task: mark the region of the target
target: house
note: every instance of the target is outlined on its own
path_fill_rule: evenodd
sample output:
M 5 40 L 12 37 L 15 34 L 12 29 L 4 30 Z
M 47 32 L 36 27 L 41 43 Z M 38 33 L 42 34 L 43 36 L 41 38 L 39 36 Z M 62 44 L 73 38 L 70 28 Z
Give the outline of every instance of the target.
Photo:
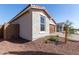
M 75 30 L 75 34 L 79 34 L 79 29 L 73 29 Z
M 57 23 L 57 32 L 64 32 L 64 28 L 65 26 L 64 22 L 60 22 L 62 23 Z
M 4 38 L 6 39 L 10 39 L 11 38 L 20 36 L 22 38 L 29 40 L 35 40 L 41 37 L 43 37 L 51 34 L 52 33 L 56 32 L 56 23 L 54 19 L 49 15 L 45 7 L 34 5 L 29 4 L 31 5 L 29 5 L 18 14 L 12 19 L 7 23 L 3 25 L 5 25 L 4 28 Z
M 77 31 L 76 34 L 79 34 L 79 31 Z

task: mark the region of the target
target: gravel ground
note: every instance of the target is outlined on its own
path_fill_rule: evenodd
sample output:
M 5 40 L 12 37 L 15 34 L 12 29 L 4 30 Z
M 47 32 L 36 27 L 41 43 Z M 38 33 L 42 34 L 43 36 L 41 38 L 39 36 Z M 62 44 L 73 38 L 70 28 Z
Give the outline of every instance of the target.
M 9 54 L 14 55 L 78 55 L 79 53 L 79 42 L 76 42 L 68 41 L 66 45 L 64 42 L 64 39 L 62 38 L 60 38 L 60 42 L 59 40 L 58 44 L 53 43 L 55 42 L 50 42 L 46 44 L 45 41 L 48 37 L 44 37 L 46 38 L 41 38 L 35 41 L 29 42 L 20 43 L 16 43 L 8 41 L 1 41 L 0 44 L 0 54 L 7 55 L 5 54 L 11 55 Z

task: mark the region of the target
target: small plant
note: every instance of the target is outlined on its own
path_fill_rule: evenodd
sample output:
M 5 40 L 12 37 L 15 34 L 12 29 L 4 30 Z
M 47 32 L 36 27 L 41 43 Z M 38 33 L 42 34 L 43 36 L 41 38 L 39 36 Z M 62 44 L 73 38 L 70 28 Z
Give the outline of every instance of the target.
M 59 36 L 58 35 L 56 36 L 52 36 L 47 40 L 57 42 L 59 41 Z
M 46 45 L 48 42 L 48 40 L 45 40 Z

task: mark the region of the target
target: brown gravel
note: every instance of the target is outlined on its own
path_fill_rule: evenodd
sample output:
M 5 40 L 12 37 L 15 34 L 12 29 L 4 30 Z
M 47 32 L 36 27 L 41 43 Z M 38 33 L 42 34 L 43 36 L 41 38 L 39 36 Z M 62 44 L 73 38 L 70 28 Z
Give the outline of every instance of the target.
M 64 55 L 62 54 L 69 55 L 73 55 L 71 54 L 75 55 L 78 55 L 79 53 L 79 42 L 76 42 L 68 41 L 66 45 L 64 42 L 64 39 L 62 38 L 60 38 L 60 42 L 59 40 L 58 44 L 56 44 L 53 42 L 48 42 L 46 45 L 45 40 L 46 39 L 49 37 L 44 37 L 46 38 L 41 38 L 35 41 L 29 42 L 19 43 L 15 43 L 7 41 L 1 41 L 0 44 L 0 54 L 15 54 L 16 56 L 16 54 L 20 55 L 18 54 L 23 55 L 33 55 L 31 54 L 36 55 Z

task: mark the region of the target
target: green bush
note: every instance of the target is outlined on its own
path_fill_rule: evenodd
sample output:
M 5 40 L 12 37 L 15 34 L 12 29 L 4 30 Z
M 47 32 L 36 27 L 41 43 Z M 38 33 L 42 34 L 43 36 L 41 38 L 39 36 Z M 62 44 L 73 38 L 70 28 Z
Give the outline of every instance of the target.
M 51 37 L 47 40 L 57 42 L 59 41 L 59 36 L 58 35 L 56 36 L 49 36 Z
M 69 33 L 72 34 L 73 34 L 77 31 L 74 29 L 69 29 Z

